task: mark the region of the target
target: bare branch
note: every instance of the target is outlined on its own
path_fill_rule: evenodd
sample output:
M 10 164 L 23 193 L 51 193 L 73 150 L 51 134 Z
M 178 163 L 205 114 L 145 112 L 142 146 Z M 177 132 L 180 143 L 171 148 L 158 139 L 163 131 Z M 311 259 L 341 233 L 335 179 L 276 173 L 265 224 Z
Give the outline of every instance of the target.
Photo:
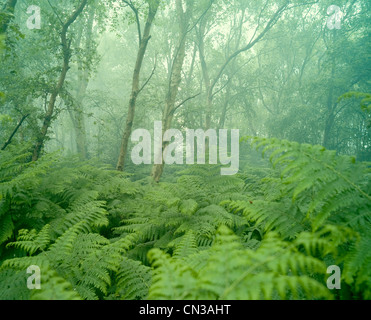
M 58 19 L 62 26 L 64 24 L 62 20 L 59 16 L 57 12 L 50 2 L 50 0 L 48 0 L 48 3 L 49 5 L 52 9 L 54 13 Z
M 148 84 L 155 73 L 155 72 L 157 65 L 157 59 L 155 59 L 155 63 L 152 71 L 149 77 L 148 78 L 139 90 L 138 92 L 138 96 L 139 94 L 147 85 Z
M 283 11 L 287 8 L 288 4 L 289 3 L 286 3 L 280 7 L 271 18 L 264 29 L 254 40 L 250 40 L 250 42 L 244 47 L 236 51 L 231 55 L 220 69 L 218 74 L 214 80 L 210 88 L 210 92 L 212 92 L 215 86 L 224 72 L 225 68 L 229 65 L 229 63 L 233 60 L 240 54 L 248 50 L 253 47 L 256 43 L 260 41 L 264 36 L 276 23 L 280 17 Z
M 131 0 L 129 1 L 123 0 L 123 2 L 127 4 L 131 9 L 134 12 L 137 26 L 138 34 L 139 46 L 141 42 L 142 41 L 142 37 L 140 21 L 139 16 L 138 10 L 133 4 Z
M 187 98 L 187 99 L 184 100 L 175 107 L 171 112 L 171 114 L 174 114 L 178 108 L 179 109 L 182 106 L 187 102 L 190 100 L 194 99 L 195 98 L 201 94 L 201 92 L 197 94 Z
M 29 114 L 23 116 L 16 127 L 13 131 L 12 133 L 1 149 L 2 151 L 6 149 L 6 148 L 11 142 L 14 136 L 17 132 L 21 126 L 24 121 L 31 115 Z

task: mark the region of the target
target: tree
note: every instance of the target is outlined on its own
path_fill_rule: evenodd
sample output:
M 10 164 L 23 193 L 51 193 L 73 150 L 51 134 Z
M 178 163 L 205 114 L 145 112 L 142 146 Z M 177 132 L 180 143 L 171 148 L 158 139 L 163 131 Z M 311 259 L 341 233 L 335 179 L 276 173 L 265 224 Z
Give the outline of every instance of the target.
M 148 43 L 151 37 L 150 35 L 152 24 L 157 12 L 161 0 L 149 0 L 148 3 L 149 9 L 142 37 L 142 35 L 140 22 L 138 12 L 138 10 L 131 1 L 123 1 L 133 10 L 138 28 L 138 32 L 139 46 L 137 54 L 136 62 L 133 74 L 132 87 L 130 96 L 125 128 L 122 139 L 119 157 L 116 170 L 123 171 L 127 152 L 129 139 L 131 134 L 134 120 L 136 103 L 138 96 L 146 84 L 140 88 L 140 74 L 142 67 L 144 57 L 147 49 Z
M 269 32 L 281 17 L 283 12 L 289 7 L 289 2 L 285 2 L 277 8 L 277 9 L 268 19 L 265 25 L 265 27 L 260 30 L 260 25 L 268 3 L 267 1 L 260 12 L 257 17 L 257 23 L 253 35 L 245 46 L 238 48 L 228 56 L 222 65 L 217 70 L 212 80 L 207 63 L 205 59 L 204 46 L 204 26 L 201 19 L 198 36 L 199 46 L 200 58 L 205 85 L 207 101 L 206 103 L 207 107 L 206 120 L 206 129 L 211 128 L 211 115 L 213 111 L 213 105 L 214 90 L 229 64 L 237 58 L 241 54 L 251 49 L 260 41 L 264 38 L 265 34 Z M 239 31 L 238 34 L 238 38 L 236 42 L 238 47 L 241 37 L 243 22 L 246 7 L 241 9 L 242 13 L 242 17 L 238 27 Z
M 184 61 L 186 54 L 186 48 L 187 36 L 189 33 L 189 25 L 193 12 L 194 0 L 185 0 L 186 10 L 183 10 L 184 0 L 176 0 L 176 9 L 179 27 L 179 42 L 177 48 L 176 46 L 174 57 L 170 68 L 168 86 L 165 100 L 165 104 L 162 115 L 162 136 L 171 126 L 176 106 L 176 101 L 180 84 L 182 79 L 181 75 Z M 160 150 L 155 150 L 162 163 L 153 165 L 151 175 L 154 181 L 158 182 L 162 175 L 164 167 L 163 158 L 163 153 L 170 141 L 163 141 Z
M 54 111 L 56 100 L 61 91 L 65 81 L 68 71 L 70 67 L 71 51 L 71 44 L 72 40 L 68 38 L 68 30 L 78 17 L 83 11 L 87 3 L 87 0 L 82 0 L 72 14 L 67 18 L 66 22 L 62 23 L 60 37 L 61 41 L 63 61 L 62 70 L 59 76 L 59 78 L 51 94 L 46 113 L 45 112 L 43 123 L 35 145 L 32 157 L 33 162 L 39 159 L 42 149 L 44 145 L 48 130 L 51 124 L 54 113 Z
M 84 100 L 89 83 L 92 67 L 97 50 L 97 44 L 93 38 L 97 36 L 93 29 L 94 20 L 99 16 L 98 4 L 90 5 L 86 19 L 79 23 L 76 42 L 74 45 L 78 55 L 76 64 L 77 70 L 73 70 L 76 74 L 76 81 L 74 93 L 70 94 L 65 93 L 63 98 L 68 110 L 73 126 L 75 132 L 77 153 L 78 153 L 81 160 L 88 158 L 88 150 L 85 123 Z

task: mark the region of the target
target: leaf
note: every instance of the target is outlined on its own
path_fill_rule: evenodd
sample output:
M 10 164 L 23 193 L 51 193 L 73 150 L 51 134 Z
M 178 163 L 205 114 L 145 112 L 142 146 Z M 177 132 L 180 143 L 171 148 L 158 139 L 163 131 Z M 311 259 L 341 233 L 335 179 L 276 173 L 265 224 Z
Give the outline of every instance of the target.
M 187 199 L 189 200 L 182 200 L 179 206 L 179 209 L 181 213 L 188 215 L 192 215 L 196 212 L 198 208 L 198 204 L 195 200 L 191 199 Z
M 13 235 L 14 225 L 10 214 L 4 213 L 6 214 L 0 215 L 0 245 L 6 241 Z

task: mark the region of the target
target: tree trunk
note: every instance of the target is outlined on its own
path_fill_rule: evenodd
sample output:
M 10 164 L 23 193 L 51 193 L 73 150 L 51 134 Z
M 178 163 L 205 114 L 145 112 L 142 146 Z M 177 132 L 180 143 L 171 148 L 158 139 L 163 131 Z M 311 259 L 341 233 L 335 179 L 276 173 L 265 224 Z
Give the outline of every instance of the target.
M 24 121 L 28 118 L 30 114 L 29 114 L 22 116 L 22 117 L 18 124 L 10 136 L 4 144 L 2 148 L 0 150 L 4 151 L 11 142 L 13 138 L 21 126 Z
M 62 72 L 57 85 L 53 91 L 49 101 L 47 111 L 44 117 L 43 125 L 40 132 L 33 152 L 32 161 L 37 161 L 39 158 L 46 138 L 47 132 L 51 124 L 54 111 L 55 104 L 57 96 L 59 95 L 60 91 L 63 86 L 69 67 L 69 53 L 65 53 L 68 55 L 68 58 L 64 60 Z
M 334 90 L 335 69 L 336 63 L 336 58 L 334 54 L 332 54 L 331 61 L 331 75 L 329 80 L 330 82 L 330 87 L 327 99 L 327 111 L 328 113 L 326 121 L 324 130 L 323 145 L 325 148 L 330 149 L 331 147 L 331 131 L 335 121 L 335 110 L 337 105 L 338 104 L 333 102 Z
M 219 129 L 224 129 L 226 117 L 227 112 L 230 101 L 230 93 L 231 89 L 230 85 L 228 85 L 224 103 L 221 116 L 220 115 L 219 125 Z
M 129 139 L 131 134 L 134 120 L 136 103 L 138 96 L 140 92 L 139 84 L 140 78 L 140 72 L 142 67 L 143 61 L 150 38 L 150 33 L 153 21 L 156 15 L 159 5 L 159 1 L 155 1 L 149 4 L 149 12 L 147 18 L 146 24 L 144 29 L 143 38 L 141 37 L 140 32 L 140 27 L 138 28 L 140 43 L 133 75 L 132 89 L 129 101 L 128 111 L 127 115 L 125 128 L 122 139 L 119 157 L 118 159 L 117 168 L 118 171 L 123 171 L 128 148 Z
M 63 64 L 62 71 L 59 78 L 58 82 L 51 95 L 46 112 L 41 130 L 38 136 L 35 147 L 33 152 L 32 161 L 37 161 L 39 158 L 46 139 L 47 132 L 51 124 L 54 113 L 54 109 L 56 100 L 64 84 L 69 67 L 71 52 L 70 48 L 71 42 L 67 40 L 67 33 L 68 29 L 72 23 L 76 20 L 83 10 L 88 0 L 82 0 L 78 7 L 69 18 L 62 28 L 61 37 L 61 42 L 63 53 Z
M 331 137 L 331 133 L 333 126 L 335 122 L 335 116 L 333 110 L 331 109 L 327 119 L 326 122 L 324 131 L 323 146 L 328 149 L 332 148 Z
M 164 135 L 165 131 L 170 130 L 175 110 L 175 104 L 180 84 L 182 79 L 181 74 L 186 52 L 186 45 L 189 21 L 193 8 L 193 0 L 188 3 L 186 12 L 183 11 L 183 7 L 182 0 L 177 0 L 176 4 L 180 27 L 180 41 L 173 61 L 173 65 L 171 69 L 169 83 L 168 91 L 166 96 L 165 107 L 163 111 L 162 122 L 163 127 L 162 130 L 162 136 Z M 154 164 L 151 174 L 152 177 L 155 182 L 159 182 L 164 170 L 163 153 L 169 142 L 163 141 L 161 149 L 157 151 L 161 154 L 162 164 Z
M 209 72 L 205 57 L 204 41 L 205 25 L 201 23 L 197 34 L 199 50 L 199 54 L 201 66 L 202 73 L 205 86 L 206 94 L 206 122 L 205 124 L 206 130 L 211 128 L 211 124 L 212 100 L 213 96 L 212 97 L 211 82 Z
M 71 115 L 72 120 L 74 124 L 77 151 L 81 160 L 84 160 L 88 158 L 87 142 L 86 135 L 85 120 L 83 104 L 83 100 L 85 96 L 89 82 L 89 72 L 85 67 L 83 70 L 83 61 L 78 61 L 79 69 L 78 79 L 79 85 L 76 94 L 76 106 L 78 109 L 74 111 Z M 85 50 L 89 53 L 93 50 L 92 45 L 92 37 L 93 25 L 95 14 L 95 9 L 93 5 L 89 13 L 87 26 Z

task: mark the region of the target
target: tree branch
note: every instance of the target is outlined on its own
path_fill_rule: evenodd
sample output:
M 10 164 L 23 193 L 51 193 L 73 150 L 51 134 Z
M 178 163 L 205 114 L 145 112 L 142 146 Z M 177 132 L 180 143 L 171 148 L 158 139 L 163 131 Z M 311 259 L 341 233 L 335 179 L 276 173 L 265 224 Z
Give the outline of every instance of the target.
M 48 3 L 54 13 L 60 22 L 63 27 L 63 23 L 64 24 L 62 20 L 55 9 L 50 2 L 50 0 L 48 0 Z
M 1 149 L 2 151 L 6 149 L 6 148 L 11 142 L 14 136 L 17 132 L 21 126 L 24 121 L 31 115 L 29 114 L 25 115 L 21 118 L 21 119 L 16 127 L 10 136 Z
M 187 99 L 184 100 L 175 107 L 171 112 L 171 114 L 174 114 L 178 108 L 179 109 L 182 106 L 187 102 L 190 100 L 194 99 L 195 98 L 201 94 L 201 92 L 197 94 L 187 98 Z
M 253 40 L 251 39 L 249 43 L 244 47 L 240 49 L 239 49 L 232 54 L 223 65 L 219 71 L 210 88 L 210 90 L 211 94 L 215 86 L 224 72 L 225 68 L 229 65 L 229 63 L 233 60 L 240 54 L 248 50 L 254 46 L 257 42 L 261 40 L 268 31 L 275 25 L 279 18 L 282 12 L 287 8 L 288 4 L 289 3 L 286 3 L 280 7 L 271 18 L 268 22 L 263 31 Z
M 148 84 L 155 73 L 155 72 L 157 65 L 157 60 L 156 58 L 155 63 L 153 69 L 149 77 L 148 78 L 139 90 L 138 92 L 138 96 L 139 94 L 147 85 Z
M 123 0 L 123 2 L 127 4 L 131 9 L 134 12 L 137 26 L 138 34 L 139 46 L 142 40 L 141 28 L 139 16 L 138 10 L 133 4 L 131 0 L 129 1 Z

